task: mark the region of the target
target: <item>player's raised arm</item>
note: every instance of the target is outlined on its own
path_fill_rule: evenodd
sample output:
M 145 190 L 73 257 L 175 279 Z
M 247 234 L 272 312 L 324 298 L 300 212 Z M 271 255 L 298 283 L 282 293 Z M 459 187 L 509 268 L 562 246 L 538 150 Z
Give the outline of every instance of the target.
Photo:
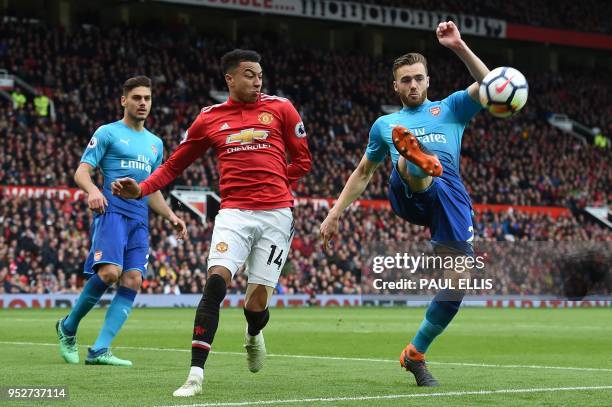
M 209 147 L 209 140 L 206 136 L 206 132 L 204 120 L 201 113 L 186 133 L 183 141 L 171 155 L 166 162 L 159 167 L 144 181 L 139 184 L 141 191 L 141 196 L 146 196 L 164 187 L 174 180 L 179 175 L 192 163 L 203 154 Z
M 209 141 L 206 135 L 204 121 L 201 114 L 188 130 L 183 141 L 171 155 L 165 163 L 160 166 L 144 181 L 139 184 L 135 185 L 135 181 L 129 178 L 124 178 L 114 181 L 111 186 L 113 194 L 117 195 L 125 199 L 134 199 L 143 197 L 151 194 L 161 189 L 170 183 L 209 148 Z
M 468 88 L 468 93 L 473 100 L 478 101 L 479 97 L 478 93 L 479 89 L 479 84 L 489 72 L 487 66 L 479 59 L 462 39 L 459 31 L 456 25 L 451 21 L 440 23 L 436 30 L 436 35 L 441 45 L 445 46 L 454 52 L 462 61 L 465 64 L 476 83 L 471 84 Z
M 312 164 L 312 157 L 308 145 L 306 137 L 307 134 L 301 118 L 294 106 L 289 101 L 285 110 L 286 117 L 285 120 L 285 128 L 283 132 L 284 139 L 291 161 L 287 168 L 288 179 L 291 184 L 305 175 L 310 171 Z

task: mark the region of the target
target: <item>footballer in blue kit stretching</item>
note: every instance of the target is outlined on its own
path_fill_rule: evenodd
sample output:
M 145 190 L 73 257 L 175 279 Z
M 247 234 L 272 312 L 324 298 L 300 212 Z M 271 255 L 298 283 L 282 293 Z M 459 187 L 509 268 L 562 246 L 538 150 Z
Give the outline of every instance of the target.
M 88 352 L 85 364 L 131 366 L 131 361 L 118 358 L 109 351 L 111 343 L 130 314 L 135 297 L 141 285 L 148 261 L 148 207 L 172 223 L 180 239 L 186 238 L 186 227 L 184 222 L 174 214 L 159 191 L 147 197 L 137 200 L 126 200 L 112 194 L 110 184 L 117 178 L 130 177 L 140 181 L 145 179 L 161 164 L 163 157 L 163 145 L 162 140 L 143 127 L 151 108 L 151 81 L 148 77 L 138 76 L 129 79 L 124 83 L 121 104 L 124 109 L 124 119 L 98 127 L 86 148 L 74 177 L 78 186 L 87 193 L 88 207 L 95 212 L 91 232 L 91 248 L 84 266 L 84 272 L 89 278 L 70 313 L 56 323 L 61 355 L 67 363 L 79 363 L 79 357 L 76 335 L 79 322 L 96 304 L 109 286 L 117 283 L 116 293 L 106 313 L 105 320 L 98 337 Z M 92 182 L 91 173 L 98 166 L 104 175 L 104 185 L 102 191 Z
M 478 96 L 479 84 L 490 70 L 469 48 L 461 38 L 459 31 L 453 22 L 442 22 L 437 26 L 436 33 L 439 43 L 452 50 L 464 63 L 475 81 L 467 89 L 455 92 L 441 101 L 431 101 L 426 98 L 429 81 L 426 58 L 419 53 L 409 53 L 396 59 L 393 66 L 394 88 L 404 107 L 398 112 L 379 117 L 372 126 L 366 153 L 346 184 L 340 196 L 321 226 L 321 234 L 326 248 L 330 238 L 338 231 L 340 214 L 364 191 L 376 168 L 390 153 L 393 167 L 389 183 L 388 196 L 392 208 L 397 215 L 411 223 L 429 227 L 434 251 L 439 255 L 472 256 L 473 252 L 472 204 L 460 177 L 459 158 L 464 128 L 481 108 Z M 438 383 L 429 372 L 425 363 L 425 353 L 434 339 L 443 332 L 458 311 L 464 295 L 463 291 L 449 289 L 438 292 L 428 307 L 425 317 L 416 334 L 400 356 L 401 366 L 413 373 L 418 386 L 436 386 Z

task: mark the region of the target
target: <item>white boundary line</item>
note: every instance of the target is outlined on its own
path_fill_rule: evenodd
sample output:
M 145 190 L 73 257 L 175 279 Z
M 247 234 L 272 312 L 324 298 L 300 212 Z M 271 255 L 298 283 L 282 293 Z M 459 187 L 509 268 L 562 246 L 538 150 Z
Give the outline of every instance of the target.
M 529 365 L 519 365 L 511 364 L 507 365 L 501 364 L 469 363 L 459 362 L 442 362 L 428 361 L 427 363 L 431 365 L 476 367 L 517 369 L 519 368 L 561 370 L 603 372 L 612 372 L 612 368 L 571 367 L 561 366 Z M 319 360 L 354 361 L 361 362 L 394 363 L 399 364 L 399 360 L 380 359 L 372 358 L 342 357 L 313 355 L 271 354 L 267 354 L 268 357 L 289 358 L 296 359 Z M 191 352 L 191 347 L 186 347 L 185 349 L 169 348 L 143 347 L 121 346 L 117 346 L 112 349 L 121 349 L 147 351 L 178 352 Z M 12 341 L 0 341 L 0 344 L 8 345 L 29 346 L 59 346 L 55 343 L 22 342 Z M 244 352 L 212 351 L 212 354 L 245 356 Z M 79 345 L 85 347 L 88 345 Z
M 391 395 L 369 396 L 319 398 L 264 400 L 232 402 L 206 403 L 158 406 L 159 407 L 230 407 L 245 406 L 262 405 L 306 403 L 349 401 L 385 400 L 396 399 L 417 398 L 440 397 L 455 397 L 459 396 L 509 394 L 547 392 L 576 391 L 612 390 L 612 386 L 590 386 L 588 387 L 568 387 L 546 388 L 509 389 L 491 390 L 465 391 L 442 392 L 434 393 L 400 394 Z

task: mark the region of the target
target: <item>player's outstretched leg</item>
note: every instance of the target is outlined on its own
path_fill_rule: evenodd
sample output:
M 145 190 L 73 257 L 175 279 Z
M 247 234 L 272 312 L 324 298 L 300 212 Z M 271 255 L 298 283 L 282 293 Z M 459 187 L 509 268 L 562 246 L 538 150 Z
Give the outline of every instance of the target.
M 78 346 L 77 348 L 76 334 L 80 321 L 94 306 L 99 300 L 109 286 L 107 282 L 103 281 L 97 274 L 94 274 L 85 285 L 74 306 L 69 314 L 64 318 L 56 322 L 56 330 L 60 346 L 60 354 L 65 361 L 72 364 L 79 363 Z
M 427 175 L 437 177 L 441 175 L 443 170 L 441 165 L 436 155 L 431 152 L 407 129 L 400 126 L 395 126 L 392 132 L 392 140 L 399 154 L 418 167 Z
M 227 285 L 231 278 L 231 274 L 227 268 L 220 266 L 214 266 L 209 269 L 209 277 L 204 288 L 204 293 L 196 311 L 192 341 L 192 355 L 190 372 L 186 381 L 180 388 L 174 391 L 173 395 L 177 397 L 190 397 L 201 393 L 204 375 L 204 365 L 208 357 L 215 334 L 218 326 L 220 306 L 226 294 L 227 289 Z
M 442 333 L 457 313 L 461 304 L 464 292 L 456 290 L 442 290 L 434 297 L 427 310 L 426 315 L 417 333 L 410 343 L 402 352 L 400 359 L 401 366 L 414 375 L 418 386 L 437 386 L 438 382 L 436 381 L 428 370 L 425 361 L 425 353 L 435 338 Z
M 263 334 L 262 330 L 267 324 L 270 318 L 268 306 L 268 299 L 272 294 L 273 288 L 267 286 L 256 284 L 248 284 L 247 288 L 244 312 L 247 324 L 244 347 L 247 353 L 247 364 L 249 371 L 255 373 L 262 369 L 266 358 L 267 353 Z

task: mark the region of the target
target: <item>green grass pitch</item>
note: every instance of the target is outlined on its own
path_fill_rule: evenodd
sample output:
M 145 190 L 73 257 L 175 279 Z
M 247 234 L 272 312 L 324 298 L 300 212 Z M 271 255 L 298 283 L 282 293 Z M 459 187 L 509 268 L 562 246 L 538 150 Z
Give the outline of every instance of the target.
M 608 309 L 462 309 L 445 333 L 433 344 L 428 353 L 431 370 L 442 386 L 431 389 L 416 388 L 413 377 L 399 367 L 399 354 L 418 326 L 425 312 L 422 308 L 315 308 L 311 309 L 272 309 L 270 325 L 264 330 L 269 356 L 263 370 L 256 374 L 248 372 L 242 346 L 245 324 L 241 309 L 223 309 L 218 332 L 207 364 L 204 391 L 201 396 L 187 399 L 172 398 L 172 393 L 186 378 L 190 361 L 189 350 L 194 309 L 135 309 L 114 343 L 113 352 L 119 357 L 131 359 L 136 366 L 129 368 L 65 364 L 58 354 L 54 324 L 67 310 L 0 310 L 0 386 L 69 386 L 70 400 L 34 403 L 0 401 L 2 405 L 113 406 L 214 405 L 219 406 L 281 405 L 310 406 L 502 405 L 595 406 L 612 405 L 612 311 Z M 81 361 L 86 357 L 86 345 L 92 343 L 103 320 L 105 310 L 96 309 L 82 321 L 79 333 Z

